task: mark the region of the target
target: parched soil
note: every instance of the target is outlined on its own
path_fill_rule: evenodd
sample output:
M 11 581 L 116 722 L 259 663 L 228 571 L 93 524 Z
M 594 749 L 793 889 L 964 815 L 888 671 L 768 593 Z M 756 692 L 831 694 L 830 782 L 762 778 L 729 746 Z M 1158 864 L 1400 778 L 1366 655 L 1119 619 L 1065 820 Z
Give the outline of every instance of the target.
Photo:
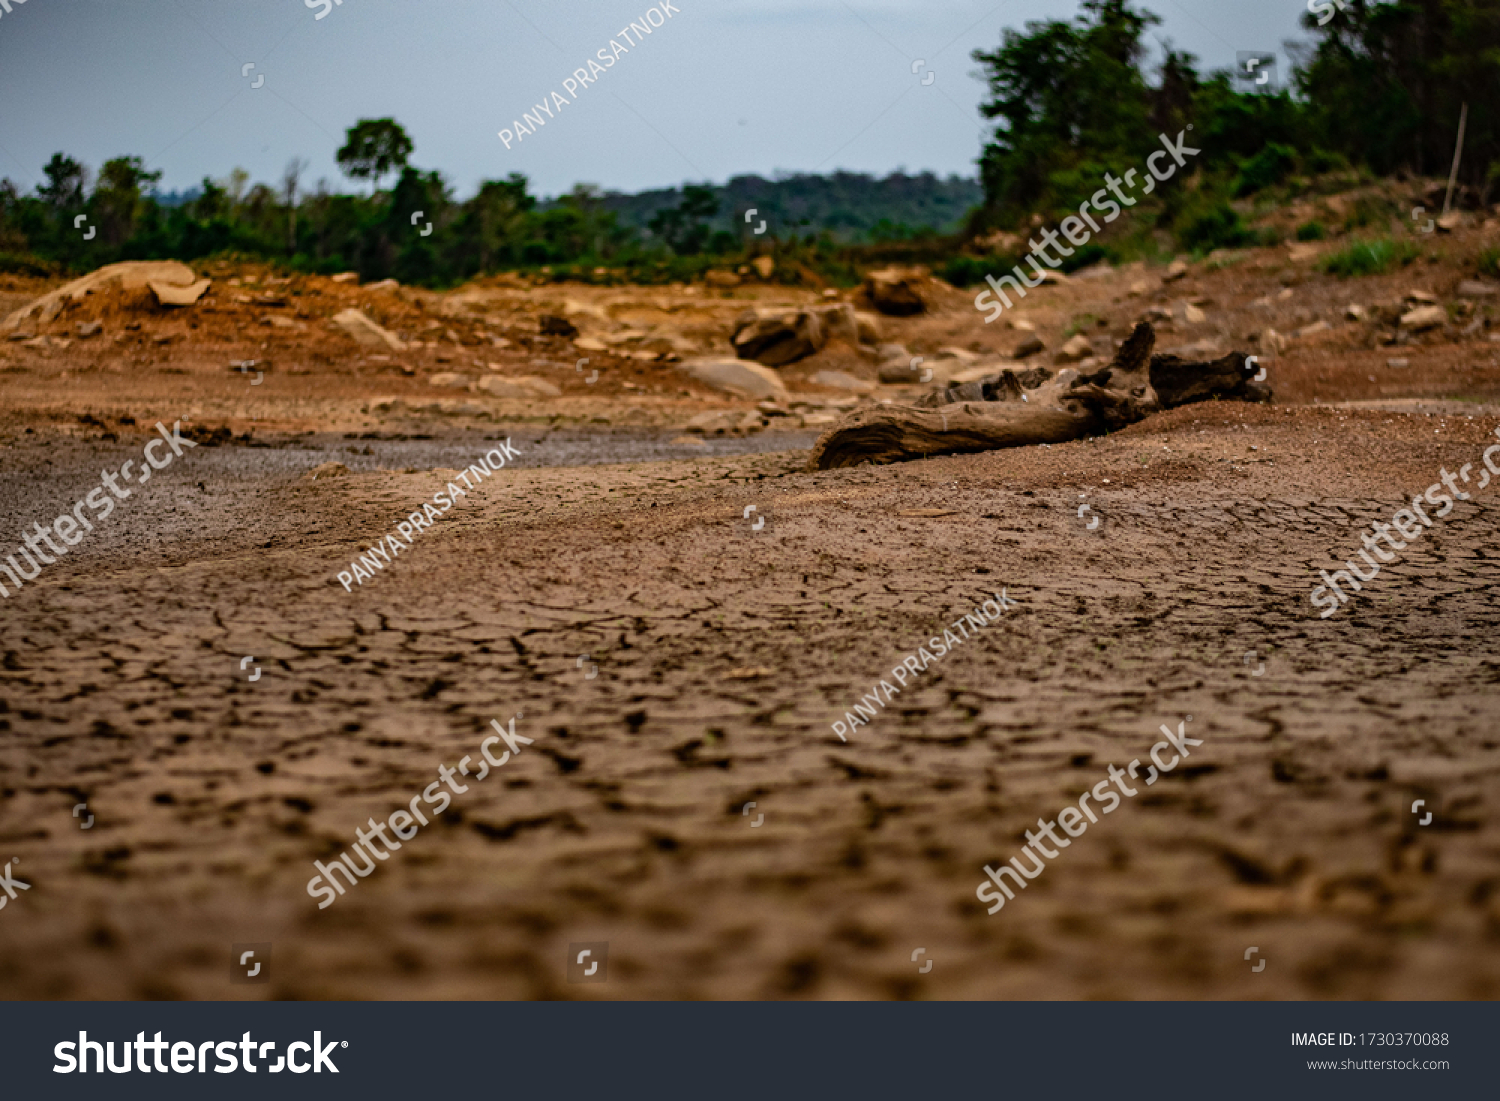
M 0 606 L 0 856 L 29 887 L 0 912 L 0 989 L 7 998 L 1135 998 L 1482 999 L 1500 997 L 1500 806 L 1494 540 L 1500 485 L 1475 491 L 1328 620 L 1308 602 L 1320 570 L 1355 555 L 1360 535 L 1436 481 L 1494 445 L 1500 374 L 1486 324 L 1383 347 L 1377 322 L 1307 336 L 1270 361 L 1277 404 L 1186 406 L 1093 442 L 806 473 L 807 417 L 836 396 L 798 383 L 806 409 L 748 437 L 659 452 L 697 411 L 755 407 L 684 384 L 667 361 L 634 360 L 643 394 L 569 381 L 550 403 L 381 417 L 369 401 L 464 362 L 463 343 L 413 352 L 410 377 L 329 342 L 326 365 L 289 345 L 256 393 L 226 365 L 254 346 L 149 345 L 150 317 L 135 361 L 86 341 L 63 347 L 0 346 L 4 532 L 52 518 L 142 447 L 153 423 L 190 417 L 203 442 L 124 503 L 72 553 Z M 1204 324 L 1229 345 L 1292 312 L 1402 295 L 1414 273 L 1339 284 L 1306 274 L 1293 301 L 1275 299 L 1283 258 L 1269 255 L 1132 296 L 1132 272 L 1045 289 L 1029 307 L 1051 348 L 1073 315 L 1092 311 L 1121 332 L 1148 303 L 1188 293 L 1225 304 Z M 987 865 L 1016 856 L 1031 831 L 1182 723 L 1201 742 L 1182 765 L 1090 827 L 995 916 L 974 897 Z M 450 808 L 323 911 L 305 886 L 368 822 L 403 807 L 512 717 L 532 745 L 454 798 Z M 369 582 L 347 593 L 335 575 L 465 466 L 508 436 L 523 458 L 486 481 Z M 1002 589 L 1009 611 L 909 683 L 844 743 L 831 727 L 924 641 Z M 957 296 L 932 316 L 888 325 L 912 350 L 1008 340 Z M 269 983 L 230 984 L 230 944 L 272 942 Z M 571 943 L 608 941 L 607 983 L 568 983 Z M 513 344 L 506 371 L 534 371 L 545 350 Z M 1446 296 L 1462 272 L 1432 264 L 1432 291 Z

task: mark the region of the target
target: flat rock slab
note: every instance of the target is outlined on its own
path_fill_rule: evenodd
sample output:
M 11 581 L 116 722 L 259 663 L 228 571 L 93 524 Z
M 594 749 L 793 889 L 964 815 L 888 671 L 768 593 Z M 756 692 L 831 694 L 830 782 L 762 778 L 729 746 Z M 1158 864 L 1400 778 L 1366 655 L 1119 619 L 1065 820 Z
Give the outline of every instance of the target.
M 184 286 L 152 280 L 147 285 L 159 304 L 166 307 L 187 307 L 195 304 L 211 286 L 211 280 L 205 279 Z M 278 318 L 273 321 L 284 321 Z
M 725 357 L 696 357 L 684 361 L 678 365 L 680 369 L 710 388 L 724 393 L 761 399 L 787 397 L 785 385 L 775 371 L 754 362 Z
M 331 319 L 333 323 L 360 344 L 367 347 L 381 347 L 394 351 L 404 351 L 406 346 L 397 336 L 376 323 L 360 310 L 356 308 L 349 308 L 337 314 Z

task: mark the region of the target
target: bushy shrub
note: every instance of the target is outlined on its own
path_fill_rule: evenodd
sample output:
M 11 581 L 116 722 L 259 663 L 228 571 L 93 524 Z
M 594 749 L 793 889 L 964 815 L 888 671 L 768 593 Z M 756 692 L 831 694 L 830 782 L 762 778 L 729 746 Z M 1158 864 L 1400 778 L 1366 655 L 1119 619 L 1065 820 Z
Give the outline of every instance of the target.
M 1237 198 L 1249 195 L 1282 182 L 1297 166 L 1297 152 L 1289 146 L 1276 142 L 1268 142 L 1257 154 L 1242 162 L 1232 190 Z
M 1226 203 L 1220 203 L 1189 218 L 1178 232 L 1179 241 L 1184 248 L 1194 251 L 1210 251 L 1216 248 L 1238 248 L 1256 243 L 1256 234 L 1245 226 L 1239 214 Z
M 1320 221 L 1312 220 L 1297 227 L 1295 233 L 1296 239 L 1303 242 L 1324 240 L 1326 236 L 1326 229 Z

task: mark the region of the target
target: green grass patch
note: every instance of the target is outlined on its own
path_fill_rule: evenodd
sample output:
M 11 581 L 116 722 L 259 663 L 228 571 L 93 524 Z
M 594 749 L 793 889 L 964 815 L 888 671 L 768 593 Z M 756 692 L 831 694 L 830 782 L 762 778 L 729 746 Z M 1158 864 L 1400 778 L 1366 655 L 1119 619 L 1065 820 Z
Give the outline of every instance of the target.
M 1315 219 L 1297 226 L 1295 233 L 1296 239 L 1301 242 L 1320 241 L 1326 238 L 1327 232 L 1323 224 Z
M 1420 255 L 1420 250 L 1409 241 L 1379 238 L 1357 241 L 1323 259 L 1319 266 L 1326 273 L 1342 277 L 1351 277 L 1381 274 L 1396 266 L 1409 264 Z
M 1500 278 L 1500 247 L 1492 247 L 1479 252 L 1477 259 L 1479 273 L 1493 277 Z

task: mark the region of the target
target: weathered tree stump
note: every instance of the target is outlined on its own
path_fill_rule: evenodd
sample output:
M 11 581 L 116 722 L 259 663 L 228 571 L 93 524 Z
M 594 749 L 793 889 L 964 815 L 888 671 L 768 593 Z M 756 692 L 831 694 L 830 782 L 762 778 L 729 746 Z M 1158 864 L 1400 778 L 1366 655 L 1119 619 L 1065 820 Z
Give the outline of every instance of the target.
M 1068 367 L 1052 378 L 1042 370 L 1003 371 L 974 382 L 941 387 L 908 406 L 882 405 L 849 413 L 817 440 L 807 466 L 815 470 L 1047 443 L 1060 443 L 1120 429 L 1164 408 L 1211 399 L 1269 401 L 1270 388 L 1256 381 L 1243 353 L 1232 353 L 1212 362 L 1192 362 L 1168 355 L 1153 356 L 1154 330 L 1144 322 L 1136 327 L 1108 367 L 1085 375 Z

